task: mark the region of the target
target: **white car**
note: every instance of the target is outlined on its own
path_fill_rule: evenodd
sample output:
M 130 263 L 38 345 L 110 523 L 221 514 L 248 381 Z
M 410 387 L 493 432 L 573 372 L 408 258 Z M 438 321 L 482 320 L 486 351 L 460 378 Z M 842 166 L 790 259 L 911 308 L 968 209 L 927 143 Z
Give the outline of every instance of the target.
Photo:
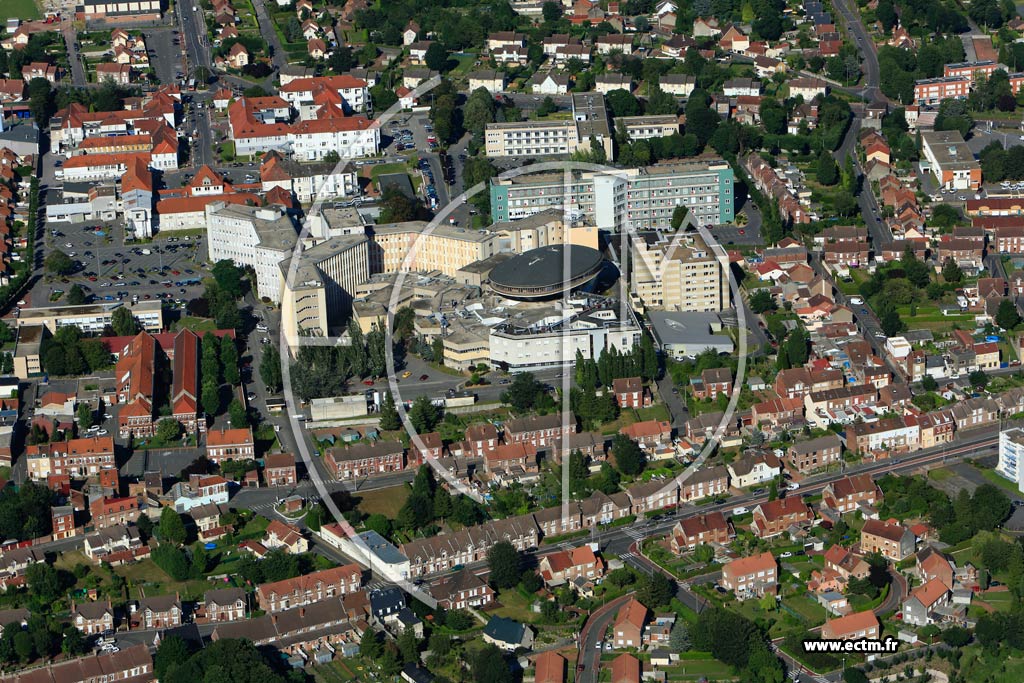
M 742 507 L 738 507 L 733 510 L 733 516 L 739 516 L 747 513 L 748 512 L 748 508 L 744 507 L 740 506 Z
M 862 305 L 864 302 L 863 298 L 858 296 L 852 296 L 849 300 L 850 303 L 856 305 Z
M 798 483 L 794 482 L 789 482 L 786 487 L 786 490 L 790 491 L 794 491 L 799 490 L 800 486 Z
M 787 551 L 780 554 L 779 558 L 789 558 L 793 556 L 792 552 Z
M 96 436 L 104 436 L 108 435 L 108 431 L 104 429 L 101 429 L 96 432 Z
M 98 425 L 94 425 L 90 427 L 86 430 L 86 431 L 90 433 L 99 432 L 102 428 Z

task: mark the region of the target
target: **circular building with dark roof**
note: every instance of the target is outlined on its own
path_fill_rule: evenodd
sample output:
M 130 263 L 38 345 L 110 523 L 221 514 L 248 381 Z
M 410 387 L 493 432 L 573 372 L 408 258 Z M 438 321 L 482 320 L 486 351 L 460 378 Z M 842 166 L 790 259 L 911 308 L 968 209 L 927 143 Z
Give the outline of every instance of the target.
M 530 300 L 553 298 L 567 291 L 578 288 L 588 283 L 598 275 L 603 265 L 603 255 L 593 248 L 576 245 L 551 245 L 530 250 L 501 263 L 491 270 L 489 276 L 492 291 L 510 298 Z

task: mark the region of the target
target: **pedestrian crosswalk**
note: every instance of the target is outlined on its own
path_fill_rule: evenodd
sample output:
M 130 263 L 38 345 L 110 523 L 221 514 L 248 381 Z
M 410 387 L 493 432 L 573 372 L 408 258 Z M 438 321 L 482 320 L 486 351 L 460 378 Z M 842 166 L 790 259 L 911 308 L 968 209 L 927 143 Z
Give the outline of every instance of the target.
M 828 679 L 826 677 L 822 676 L 819 676 L 815 677 L 815 681 L 817 681 L 817 683 L 830 683 Z
M 624 529 L 625 534 L 631 538 L 635 540 L 640 540 L 646 537 L 648 535 L 644 530 L 631 527 Z

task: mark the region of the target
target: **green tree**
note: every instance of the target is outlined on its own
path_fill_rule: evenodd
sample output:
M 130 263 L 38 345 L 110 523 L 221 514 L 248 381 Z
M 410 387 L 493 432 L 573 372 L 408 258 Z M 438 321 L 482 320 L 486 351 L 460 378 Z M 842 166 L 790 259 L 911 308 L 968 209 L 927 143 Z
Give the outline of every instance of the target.
M 52 603 L 61 597 L 66 587 L 66 583 L 58 570 L 51 565 L 43 562 L 28 564 L 25 576 L 26 583 L 33 596 L 38 596 L 44 603 Z
M 486 125 L 495 121 L 495 103 L 494 98 L 486 88 L 480 87 L 470 94 L 463 109 L 463 122 L 465 129 L 474 135 L 481 136 Z
M 382 649 L 382 644 L 380 640 L 379 635 L 374 629 L 370 628 L 365 630 L 360 642 L 359 652 L 362 657 L 369 661 L 374 661 L 381 655 Z
M 1004 298 L 1000 302 L 996 312 L 995 319 L 996 324 L 1001 328 L 1005 330 L 1011 330 L 1019 324 L 1021 319 L 1017 308 L 1014 302 L 1008 298 Z
M 234 339 L 228 335 L 224 335 L 220 340 L 220 363 L 225 381 L 234 386 L 239 385 L 241 380 L 240 374 L 238 350 Z
M 44 130 L 48 127 L 50 117 L 53 112 L 53 94 L 51 85 L 46 78 L 32 78 L 28 83 L 29 109 L 38 127 Z
M 675 582 L 660 571 L 655 571 L 650 575 L 643 578 L 637 592 L 637 599 L 651 610 L 668 604 L 675 594 L 676 590 Z
M 386 431 L 393 431 L 401 428 L 401 420 L 397 410 L 395 402 L 390 392 L 385 392 L 382 402 L 379 417 L 379 428 Z
M 501 395 L 501 401 L 510 405 L 517 410 L 524 411 L 532 409 L 538 401 L 538 395 L 543 393 L 543 386 L 532 373 L 524 372 L 515 375 L 507 391 Z
M 622 434 L 616 434 L 612 442 L 612 451 L 617 469 L 624 474 L 634 476 L 643 471 L 646 463 L 645 455 L 636 442 Z
M 215 383 L 204 381 L 201 391 L 201 402 L 204 412 L 208 415 L 213 416 L 218 414 L 220 409 L 220 398 L 218 386 Z
M 673 230 L 679 230 L 686 222 L 689 216 L 689 209 L 683 205 L 679 205 L 674 208 L 670 221 L 670 225 Z
M 775 302 L 769 290 L 760 287 L 750 296 L 749 301 L 751 310 L 755 313 L 763 313 L 775 309 Z
M 432 403 L 430 398 L 424 395 L 420 395 L 415 399 L 409 412 L 409 419 L 417 433 L 421 434 L 431 432 L 440 418 L 439 409 Z
M 93 424 L 93 412 L 89 404 L 84 401 L 78 405 L 76 416 L 79 432 L 84 434 Z
M 673 652 L 685 652 L 689 650 L 691 646 L 689 632 L 686 622 L 678 618 L 670 633 L 669 645 Z
M 243 280 L 244 270 L 234 264 L 233 260 L 225 259 L 216 262 L 212 268 L 211 273 L 217 285 L 221 291 L 235 300 L 239 299 L 244 292 L 243 287 Z
M 80 285 L 74 283 L 66 294 L 66 301 L 68 304 L 73 306 L 85 304 L 87 299 L 84 291 Z
M 168 635 L 162 638 L 155 654 L 153 663 L 154 673 L 159 680 L 164 680 L 169 670 L 186 662 L 193 652 L 187 641 L 176 635 Z
M 156 436 L 162 443 L 167 444 L 177 440 L 181 433 L 181 426 L 178 421 L 171 417 L 166 417 L 159 420 L 157 424 Z
M 132 314 L 131 310 L 124 305 L 114 310 L 111 319 L 111 326 L 117 336 L 134 336 L 140 331 L 136 320 Z
M 428 48 L 424 57 L 425 63 L 428 69 L 442 73 L 448 72 L 448 52 L 439 41 L 433 41 Z
M 278 391 L 282 386 L 282 378 L 281 363 L 279 353 L 276 347 L 271 344 L 267 344 L 264 348 L 259 369 L 261 378 L 270 391 Z
M 75 262 L 65 253 L 58 249 L 49 253 L 44 262 L 44 267 L 49 274 L 62 276 L 71 274 L 75 268 Z
M 183 544 L 187 537 L 185 526 L 180 514 L 170 507 L 164 507 L 161 512 L 158 530 L 161 541 L 178 545 Z
M 839 180 L 839 171 L 838 166 L 835 161 L 830 152 L 822 151 L 819 155 L 817 163 L 817 179 L 820 184 L 827 186 L 834 186 Z
M 558 21 L 563 15 L 563 9 L 561 4 L 551 0 L 547 0 L 542 6 L 542 16 L 545 22 L 550 23 Z
M 250 426 L 248 413 L 245 407 L 238 398 L 234 398 L 228 406 L 228 412 L 231 425 L 233 429 L 242 429 Z
M 397 641 L 397 646 L 402 658 L 403 663 L 409 664 L 418 662 L 419 654 L 419 644 L 414 630 L 410 627 L 406 627 L 400 635 Z
M 963 281 L 964 275 L 956 261 L 951 258 L 947 258 L 942 268 L 942 275 L 944 280 L 948 283 L 957 284 Z
M 500 589 L 510 588 L 519 582 L 521 574 L 521 559 L 519 553 L 512 544 L 506 541 L 500 541 L 492 546 L 487 555 L 488 564 L 490 571 L 490 580 L 493 585 Z

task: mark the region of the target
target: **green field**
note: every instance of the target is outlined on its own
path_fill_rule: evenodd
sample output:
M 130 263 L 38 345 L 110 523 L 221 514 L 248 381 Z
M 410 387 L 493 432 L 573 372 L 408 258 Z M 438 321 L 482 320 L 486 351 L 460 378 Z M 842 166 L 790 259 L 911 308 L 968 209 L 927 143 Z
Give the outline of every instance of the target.
M 6 22 L 8 18 L 18 18 L 26 21 L 40 18 L 42 16 L 40 10 L 33 0 L 3 0 L 0 4 L 0 21 Z
M 405 484 L 398 486 L 361 492 L 356 495 L 359 499 L 358 506 L 360 511 L 367 515 L 379 513 L 393 519 L 397 518 L 398 513 L 408 497 L 410 490 Z

